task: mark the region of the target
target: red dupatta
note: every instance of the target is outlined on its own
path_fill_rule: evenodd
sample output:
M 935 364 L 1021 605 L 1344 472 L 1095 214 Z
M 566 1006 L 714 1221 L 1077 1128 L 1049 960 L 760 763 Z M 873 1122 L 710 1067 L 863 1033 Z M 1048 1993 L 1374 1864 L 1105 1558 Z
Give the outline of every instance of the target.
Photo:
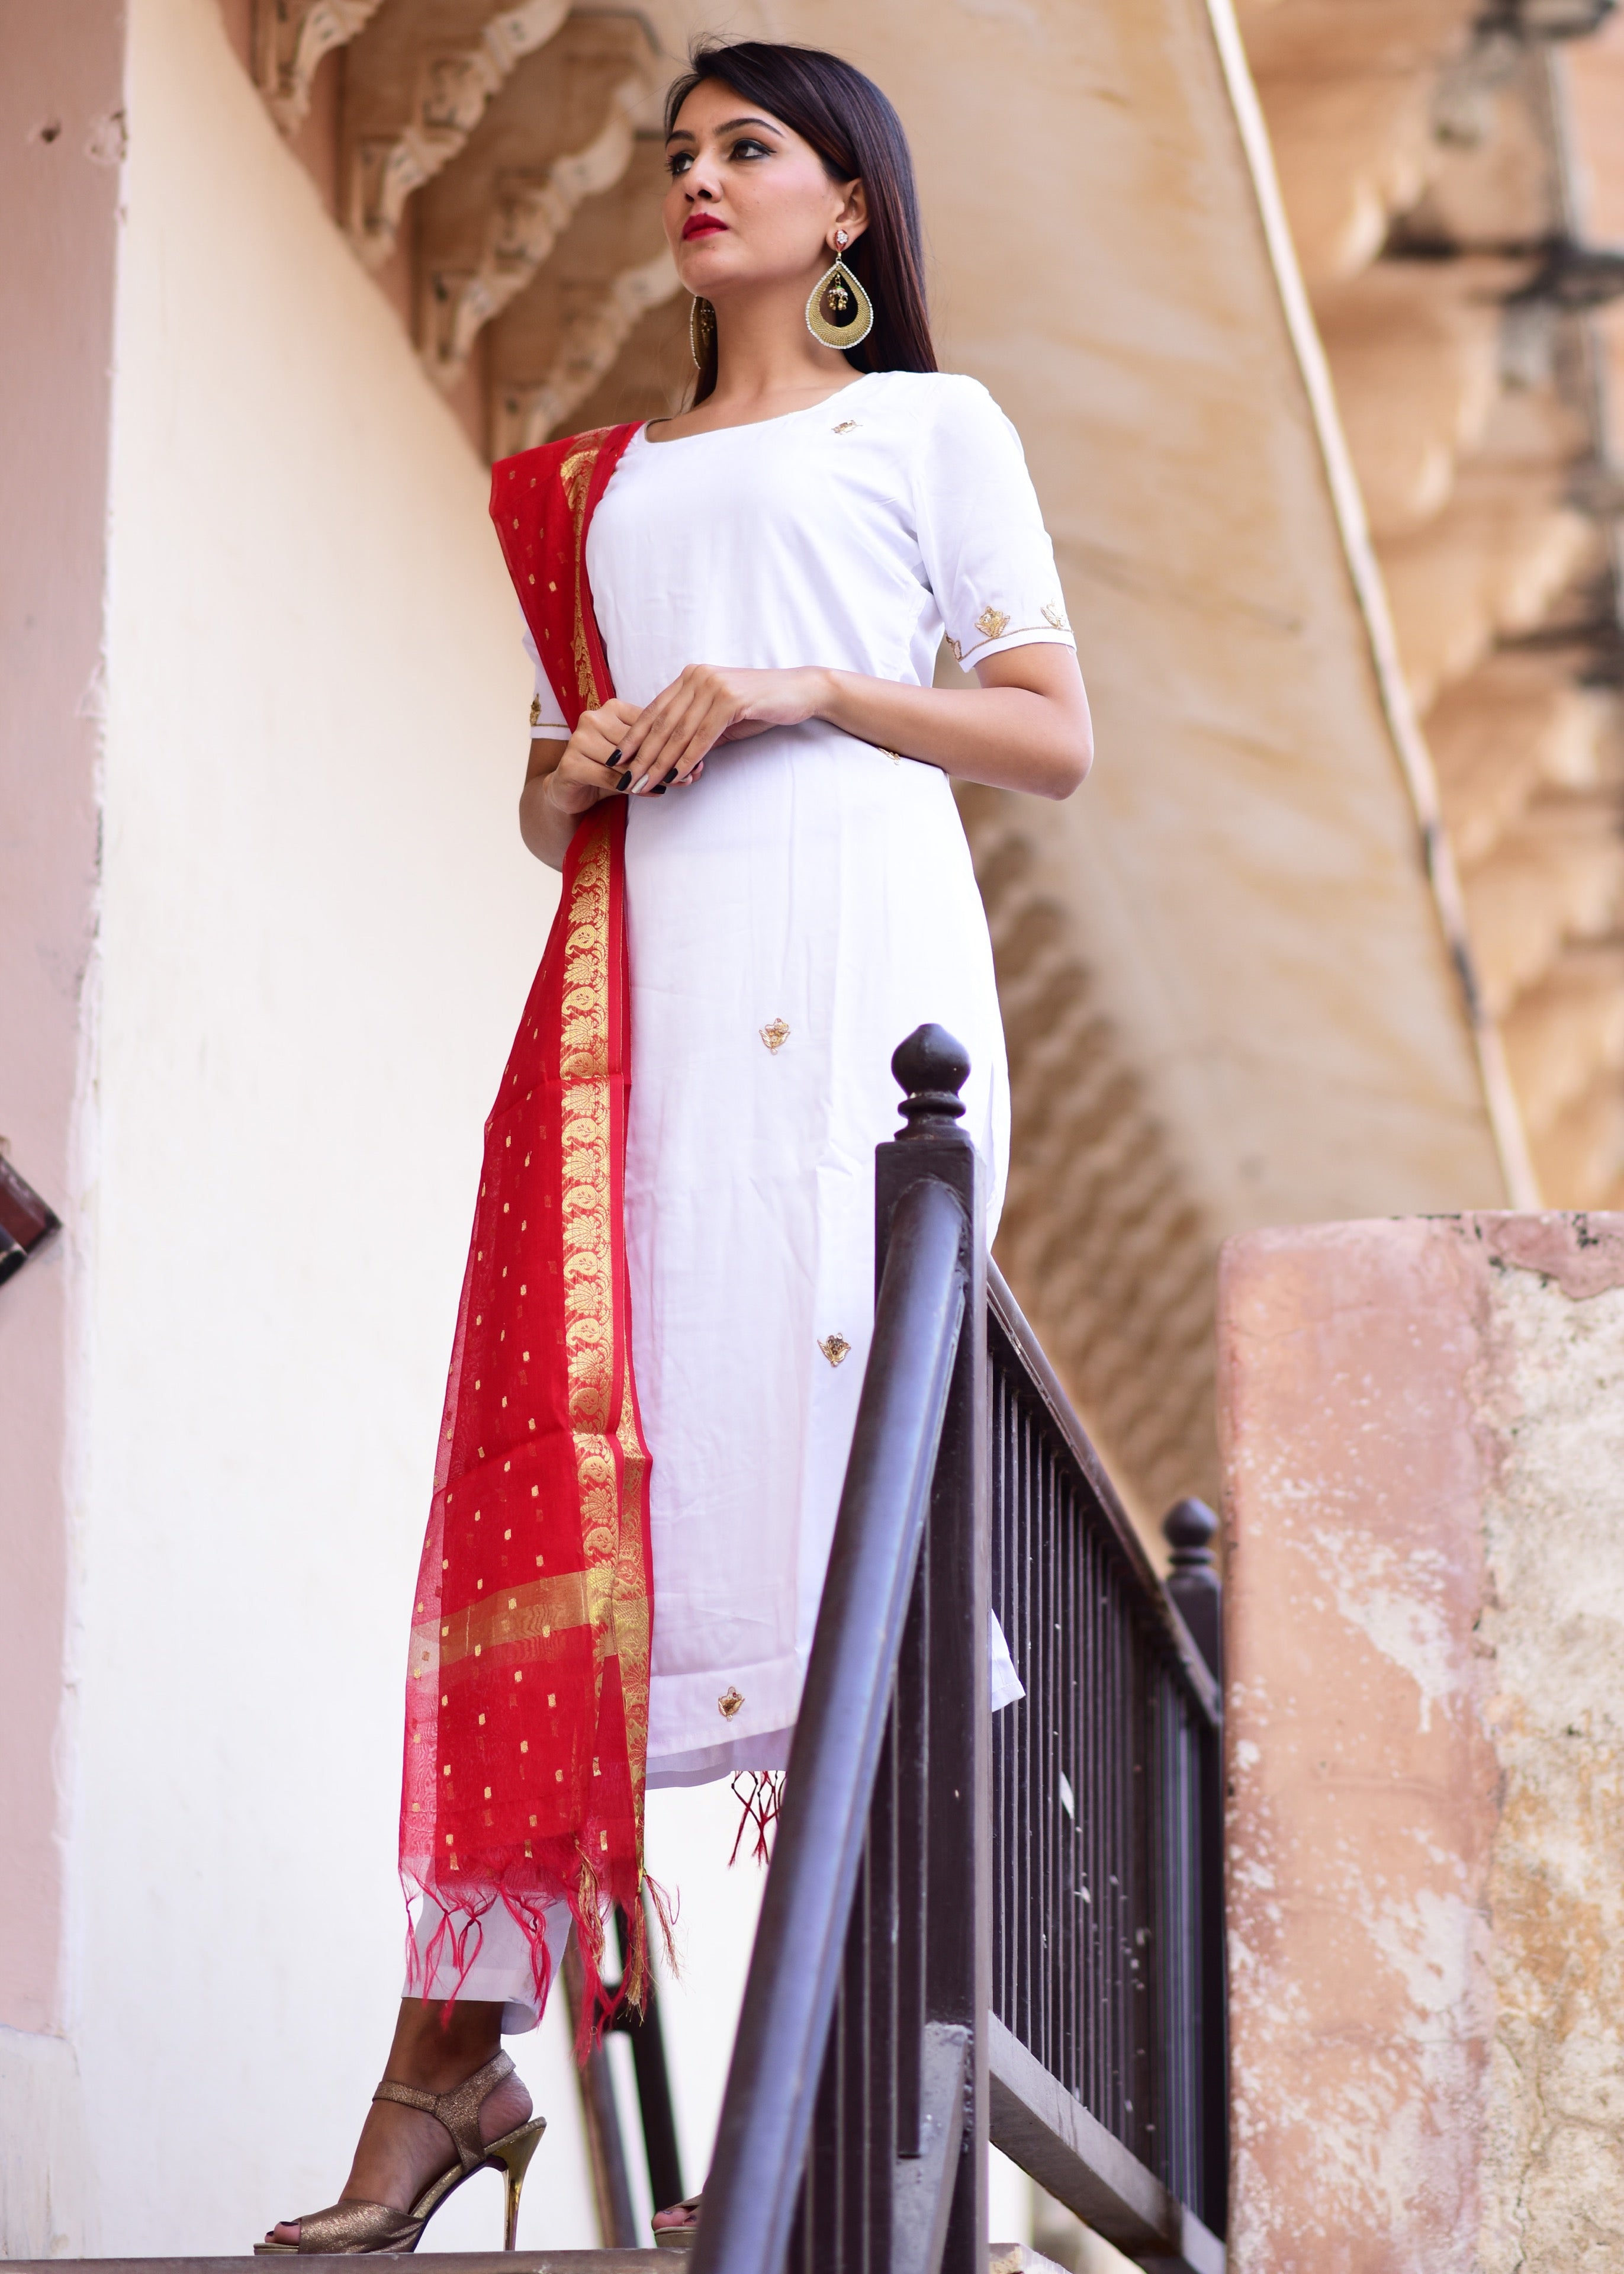
M 441 1904 L 460 1982 L 478 1952 L 481 1918 L 500 1901 L 527 1932 L 540 1999 L 549 1987 L 545 1909 L 563 1899 L 579 1930 L 589 1987 L 583 2027 L 600 2013 L 604 1905 L 619 1902 L 633 1923 L 625 1994 L 641 2004 L 647 1975 L 643 1932 L 643 1811 L 653 1604 L 647 1487 L 650 1465 L 634 1385 L 622 1216 L 630 1017 L 624 897 L 625 801 L 609 798 L 583 815 L 568 847 L 558 909 L 491 1116 L 451 1365 L 410 1647 L 400 1854 L 402 1882 Z M 588 583 L 584 550 L 590 517 L 635 426 L 594 431 L 497 463 L 490 505 L 508 566 L 549 678 L 569 725 L 613 694 Z

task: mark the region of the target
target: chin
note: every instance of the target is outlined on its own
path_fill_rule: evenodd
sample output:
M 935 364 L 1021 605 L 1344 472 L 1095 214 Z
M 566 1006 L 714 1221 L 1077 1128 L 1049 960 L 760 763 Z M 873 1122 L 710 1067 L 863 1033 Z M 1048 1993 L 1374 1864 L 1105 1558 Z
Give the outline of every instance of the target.
M 713 288 L 725 286 L 729 282 L 730 263 L 712 258 L 695 258 L 696 254 L 710 249 L 706 240 L 698 240 L 681 248 L 687 258 L 678 260 L 678 273 L 684 288 L 696 296 L 706 296 Z

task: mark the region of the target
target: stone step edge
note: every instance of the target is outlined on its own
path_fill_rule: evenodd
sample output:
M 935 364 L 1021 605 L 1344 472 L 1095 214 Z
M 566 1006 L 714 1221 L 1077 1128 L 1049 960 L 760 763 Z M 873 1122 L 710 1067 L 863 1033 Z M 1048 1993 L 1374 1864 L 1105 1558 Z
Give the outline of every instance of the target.
M 421 2251 L 411 2257 L 411 2265 L 427 2274 L 679 2274 L 685 2254 L 650 2248 L 470 2253 Z M 3 2274 L 60 2274 L 67 2266 L 95 2270 L 94 2274 L 234 2274 L 249 2261 L 247 2253 L 240 2256 L 4 2260 Z M 1025 2244 L 994 2244 L 989 2247 L 989 2274 L 1065 2274 L 1056 2263 Z M 310 2255 L 305 2258 L 308 2269 L 337 2270 L 348 2267 L 347 2256 Z

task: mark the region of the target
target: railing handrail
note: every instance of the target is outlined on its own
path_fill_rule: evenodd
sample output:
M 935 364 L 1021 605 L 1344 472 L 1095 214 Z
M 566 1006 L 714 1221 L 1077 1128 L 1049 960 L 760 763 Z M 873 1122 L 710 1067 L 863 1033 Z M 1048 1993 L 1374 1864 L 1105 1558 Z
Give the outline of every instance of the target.
M 794 1739 L 784 1809 L 758 1926 L 693 2259 L 694 2274 L 774 2274 L 787 2246 L 865 1836 L 867 1816 L 921 1540 L 968 1285 L 966 1209 L 949 1185 L 926 1177 L 906 1190 L 896 1203 L 876 1310 L 874 1334 Z
M 1033 1391 L 1039 1398 L 1105 1517 L 1117 1546 L 1134 1575 L 1144 1607 L 1177 1658 L 1192 1694 L 1212 1728 L 1218 1728 L 1222 1718 L 1218 1684 L 1172 1600 L 1049 1360 L 996 1262 L 988 1259 L 988 1311 L 1017 1353 Z

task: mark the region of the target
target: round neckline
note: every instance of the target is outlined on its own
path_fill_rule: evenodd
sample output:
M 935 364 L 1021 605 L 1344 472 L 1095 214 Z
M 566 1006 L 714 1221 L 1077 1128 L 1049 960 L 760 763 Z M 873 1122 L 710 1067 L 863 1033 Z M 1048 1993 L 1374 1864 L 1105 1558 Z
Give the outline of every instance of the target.
M 817 403 L 795 410 L 775 414 L 767 418 L 739 422 L 721 427 L 656 440 L 649 434 L 650 421 L 643 421 L 635 438 L 647 448 L 667 448 L 684 442 L 714 440 L 727 435 L 747 433 L 809 417 L 830 407 L 881 373 L 866 371 Z

